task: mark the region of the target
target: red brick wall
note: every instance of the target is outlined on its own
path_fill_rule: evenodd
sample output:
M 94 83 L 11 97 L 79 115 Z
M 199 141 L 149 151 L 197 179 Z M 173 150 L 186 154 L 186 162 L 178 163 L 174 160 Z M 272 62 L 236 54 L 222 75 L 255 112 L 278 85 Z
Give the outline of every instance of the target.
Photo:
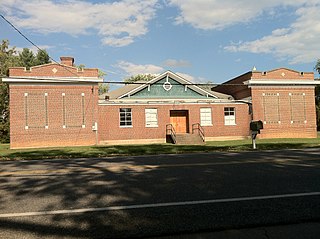
M 273 110 L 274 113 L 279 108 L 279 113 L 280 123 L 265 123 L 264 128 L 259 136 L 261 138 L 312 138 L 317 137 L 316 124 L 315 102 L 314 93 L 314 87 L 252 87 L 253 120 L 260 120 L 264 121 L 268 118 L 266 114 Z M 274 103 L 268 102 L 263 94 L 271 94 L 279 94 L 278 98 L 280 103 L 279 107 Z M 304 94 L 305 103 L 303 105 L 302 99 L 299 103 L 298 100 L 304 97 L 300 94 Z M 293 120 L 298 120 L 304 121 L 304 113 L 306 122 L 290 122 Z M 290 95 L 298 94 L 295 101 L 294 97 L 290 99 Z
M 136 139 L 163 139 L 166 135 L 166 125 L 170 123 L 170 110 L 188 110 L 189 116 L 189 132 L 192 132 L 192 124 L 196 123 L 200 123 L 200 108 L 205 108 L 212 107 L 212 122 L 213 126 L 204 126 L 205 134 L 206 137 L 237 136 L 249 136 L 249 124 L 251 117 L 249 114 L 248 105 L 244 104 L 198 104 L 178 105 L 174 104 L 170 105 L 124 105 L 126 104 L 118 105 L 99 105 L 99 141 Z M 119 126 L 119 108 L 132 108 L 132 119 L 133 127 L 123 128 Z M 158 128 L 145 127 L 145 108 L 154 108 L 158 109 Z M 236 125 L 228 126 L 224 125 L 224 107 L 235 107 L 236 111 Z
M 75 67 L 67 66 L 62 66 L 58 64 L 54 63 L 49 64 L 31 67 L 31 69 L 27 70 L 23 67 L 14 67 L 9 69 L 9 73 L 10 77 L 97 77 L 98 75 L 98 69 L 92 69 L 88 68 L 88 69 L 79 70 Z
M 11 148 L 39 147 L 60 146 L 91 145 L 96 144 L 96 136 L 94 131 L 92 131 L 92 126 L 97 120 L 98 108 L 97 110 L 98 93 L 97 84 L 87 85 L 74 84 L 70 85 L 53 84 L 41 85 L 10 84 L 10 124 Z M 82 128 L 82 118 L 78 120 L 77 117 L 82 117 L 82 94 L 84 92 L 84 116 L 85 128 Z M 44 98 L 45 93 L 47 93 L 47 112 L 48 128 L 45 128 L 45 120 L 46 116 Z M 25 93 L 29 94 L 27 97 L 28 103 L 28 116 L 26 116 L 26 103 Z M 65 102 L 66 114 L 63 113 L 63 92 L 65 95 Z M 64 121 L 64 115 L 66 115 L 66 127 L 63 129 Z M 26 129 L 26 120 L 28 120 L 28 128 Z
M 314 80 L 314 76 L 313 72 L 303 72 L 303 73 L 288 69 L 284 68 L 278 68 L 280 69 L 276 69 L 269 71 L 264 72 L 254 71 L 252 73 L 252 79 L 271 80 Z

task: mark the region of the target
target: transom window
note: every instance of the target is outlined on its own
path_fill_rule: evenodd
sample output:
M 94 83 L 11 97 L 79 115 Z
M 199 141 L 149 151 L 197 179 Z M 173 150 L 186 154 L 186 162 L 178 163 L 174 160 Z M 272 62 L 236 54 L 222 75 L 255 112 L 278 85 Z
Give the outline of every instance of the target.
M 120 112 L 119 110 L 120 116 L 120 127 L 132 126 L 132 113 L 131 108 L 120 108 Z
M 225 125 L 234 125 L 236 124 L 235 115 L 235 108 L 233 107 L 225 107 L 224 109 L 224 113 Z
M 212 126 L 212 119 L 211 108 L 200 108 L 200 122 L 201 126 Z

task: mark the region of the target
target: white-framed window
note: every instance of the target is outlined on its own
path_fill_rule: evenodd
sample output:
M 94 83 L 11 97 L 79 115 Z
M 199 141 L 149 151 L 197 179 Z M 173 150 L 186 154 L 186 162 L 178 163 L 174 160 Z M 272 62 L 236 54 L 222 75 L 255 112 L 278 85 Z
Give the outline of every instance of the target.
M 225 125 L 236 125 L 235 114 L 235 108 L 233 107 L 225 107 L 224 110 L 224 115 Z
M 120 127 L 132 127 L 132 113 L 131 108 L 121 108 L 119 109 L 120 119 Z
M 200 122 L 201 126 L 212 126 L 212 117 L 211 108 L 200 108 Z
M 49 125 L 48 118 L 48 93 L 24 93 L 24 101 L 25 123 L 25 129 L 38 128 L 43 128 L 48 129 Z
M 62 93 L 62 116 L 63 116 L 62 120 L 63 124 L 62 127 L 65 128 L 84 128 L 86 127 L 85 116 L 85 93 L 71 93 L 73 94 L 67 93 Z
M 145 117 L 146 127 L 158 127 L 158 120 L 157 109 L 153 109 L 155 108 L 151 109 L 145 109 Z

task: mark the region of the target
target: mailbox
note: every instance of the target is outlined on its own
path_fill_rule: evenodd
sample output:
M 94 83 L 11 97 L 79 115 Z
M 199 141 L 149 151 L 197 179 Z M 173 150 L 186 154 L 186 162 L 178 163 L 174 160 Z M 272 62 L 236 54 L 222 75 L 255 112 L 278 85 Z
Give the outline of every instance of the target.
M 254 132 L 260 133 L 260 130 L 263 129 L 263 123 L 260 119 L 259 121 L 254 121 L 250 122 L 250 130 L 252 131 L 256 131 Z

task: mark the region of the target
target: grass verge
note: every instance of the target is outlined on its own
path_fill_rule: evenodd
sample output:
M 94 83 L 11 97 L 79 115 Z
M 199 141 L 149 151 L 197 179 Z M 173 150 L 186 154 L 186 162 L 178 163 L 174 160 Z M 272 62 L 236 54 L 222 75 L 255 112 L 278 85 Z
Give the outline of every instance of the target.
M 97 158 L 115 156 L 153 155 L 158 154 L 171 154 L 192 153 L 203 152 L 226 151 L 248 151 L 252 150 L 251 140 L 238 140 L 234 141 L 214 141 L 208 142 L 204 145 L 183 145 L 161 144 L 139 145 L 126 145 L 104 146 L 65 147 L 61 148 L 20 149 L 10 149 L 8 144 L 0 144 L 0 160 L 22 160 L 41 159 L 64 158 Z M 265 139 L 257 140 L 257 146 L 258 150 L 292 149 L 296 149 L 316 147 L 320 147 L 320 138 L 313 139 Z

